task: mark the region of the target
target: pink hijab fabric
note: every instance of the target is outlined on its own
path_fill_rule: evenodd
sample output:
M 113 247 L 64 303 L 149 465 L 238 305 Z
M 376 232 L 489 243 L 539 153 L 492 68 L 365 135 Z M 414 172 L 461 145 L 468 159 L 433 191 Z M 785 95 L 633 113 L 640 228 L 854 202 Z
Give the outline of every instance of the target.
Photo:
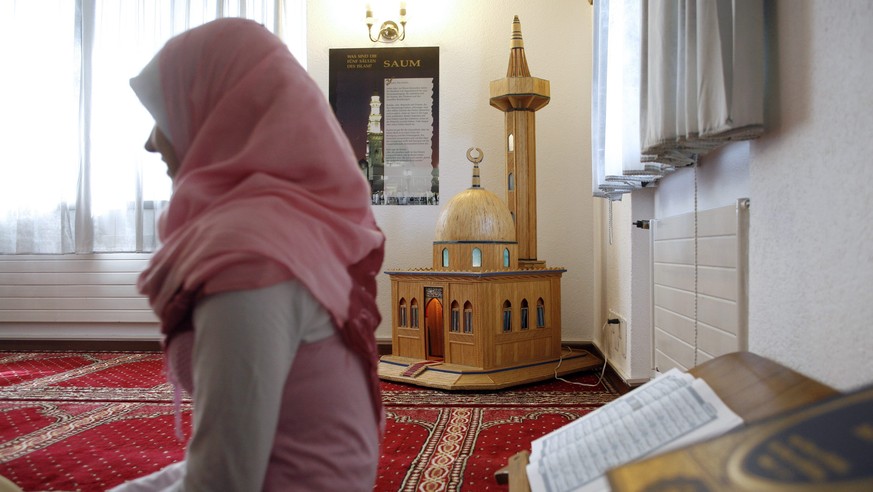
M 160 87 L 167 121 L 165 131 L 181 163 L 173 183 L 173 196 L 158 229 L 163 244 L 139 278 L 138 287 L 149 299 L 169 343 L 174 335 L 191 328 L 191 315 L 198 298 L 219 292 L 264 287 L 293 278 L 303 283 L 331 315 L 344 343 L 362 356 L 370 369 L 378 418 L 381 414 L 376 371 L 377 356 L 374 331 L 381 319 L 375 303 L 375 278 L 384 256 L 384 239 L 370 208 L 369 189 L 348 141 L 319 88 L 276 36 L 254 21 L 227 18 L 209 23 L 172 38 L 158 54 Z

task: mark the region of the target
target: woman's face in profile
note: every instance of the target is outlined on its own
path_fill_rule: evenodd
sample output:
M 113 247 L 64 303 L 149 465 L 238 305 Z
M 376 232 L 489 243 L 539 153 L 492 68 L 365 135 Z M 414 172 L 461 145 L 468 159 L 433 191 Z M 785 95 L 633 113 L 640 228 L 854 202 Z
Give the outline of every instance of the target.
M 167 166 L 167 175 L 173 180 L 178 170 L 180 164 L 173 147 L 170 141 L 156 124 L 145 144 L 145 148 L 148 152 L 159 153 Z

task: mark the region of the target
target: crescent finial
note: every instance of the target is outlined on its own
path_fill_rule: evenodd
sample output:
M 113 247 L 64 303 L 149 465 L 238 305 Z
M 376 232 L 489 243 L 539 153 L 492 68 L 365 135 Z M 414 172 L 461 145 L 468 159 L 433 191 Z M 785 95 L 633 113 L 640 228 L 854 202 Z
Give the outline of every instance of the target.
M 471 147 L 467 151 L 466 155 L 468 160 L 476 164 L 480 163 L 483 160 L 484 154 L 480 148 Z M 479 154 L 475 157 L 473 157 L 472 152 L 475 150 Z

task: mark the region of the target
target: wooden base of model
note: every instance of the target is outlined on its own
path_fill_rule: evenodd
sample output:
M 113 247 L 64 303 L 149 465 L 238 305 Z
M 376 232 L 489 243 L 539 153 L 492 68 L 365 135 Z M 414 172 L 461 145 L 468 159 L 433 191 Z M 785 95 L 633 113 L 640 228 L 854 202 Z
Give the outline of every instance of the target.
M 497 390 L 513 386 L 547 380 L 557 375 L 562 376 L 585 370 L 601 368 L 603 360 L 584 350 L 566 352 L 562 358 L 497 369 L 485 370 L 473 367 L 390 355 L 383 356 L 379 361 L 378 372 L 380 379 L 446 390 Z

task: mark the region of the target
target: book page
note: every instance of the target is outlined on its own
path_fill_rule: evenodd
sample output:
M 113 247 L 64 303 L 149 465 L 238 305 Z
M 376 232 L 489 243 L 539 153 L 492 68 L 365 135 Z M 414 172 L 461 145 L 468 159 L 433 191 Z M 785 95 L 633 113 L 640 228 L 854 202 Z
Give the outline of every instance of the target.
M 532 451 L 527 471 L 532 491 L 558 492 L 608 490 L 605 474 L 608 469 L 641 458 L 724 433 L 742 423 L 742 419 L 729 409 L 703 380 L 674 369 L 642 386 L 577 420 L 532 442 Z

